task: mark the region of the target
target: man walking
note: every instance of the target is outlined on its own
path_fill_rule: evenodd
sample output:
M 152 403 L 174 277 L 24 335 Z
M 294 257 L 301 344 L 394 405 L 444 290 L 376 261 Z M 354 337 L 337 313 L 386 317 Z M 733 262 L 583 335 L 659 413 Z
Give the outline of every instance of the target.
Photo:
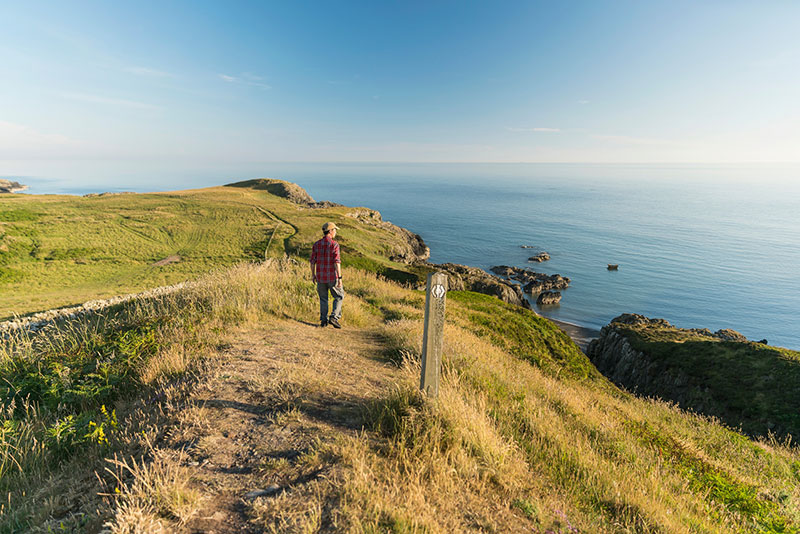
M 342 311 L 342 300 L 344 296 L 342 282 L 340 251 L 339 244 L 334 241 L 338 228 L 333 222 L 327 222 L 322 226 L 323 238 L 314 243 L 310 259 L 312 279 L 317 285 L 317 289 L 320 300 L 320 326 L 324 327 L 329 324 L 336 328 L 341 328 L 340 322 Z M 329 290 L 333 298 L 333 304 L 330 316 L 328 316 L 328 294 Z

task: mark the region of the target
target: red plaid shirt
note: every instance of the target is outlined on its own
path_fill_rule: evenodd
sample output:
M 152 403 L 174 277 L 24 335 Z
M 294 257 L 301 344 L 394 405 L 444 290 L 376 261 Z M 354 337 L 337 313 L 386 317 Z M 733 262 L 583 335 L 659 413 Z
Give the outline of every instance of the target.
M 315 266 L 316 277 L 318 282 L 327 283 L 334 283 L 338 281 L 335 265 L 341 263 L 340 256 L 339 244 L 328 235 L 314 243 L 310 259 L 310 263 Z

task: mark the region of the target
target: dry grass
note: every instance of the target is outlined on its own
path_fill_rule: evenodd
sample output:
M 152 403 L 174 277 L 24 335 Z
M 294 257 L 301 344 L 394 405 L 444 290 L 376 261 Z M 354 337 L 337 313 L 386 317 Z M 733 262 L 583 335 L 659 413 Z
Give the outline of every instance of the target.
M 271 532 L 601 532 L 796 532 L 800 519 L 800 452 L 794 444 L 751 440 L 710 419 L 686 413 L 667 403 L 636 398 L 593 383 L 558 379 L 469 331 L 465 320 L 451 321 L 445 332 L 444 365 L 439 399 L 434 402 L 417 392 L 424 296 L 363 272 L 347 272 L 344 330 L 335 332 L 311 327 L 317 317 L 317 299 L 305 265 L 288 260 L 240 266 L 210 275 L 183 293 L 157 302 L 140 303 L 134 312 L 139 318 L 169 310 L 177 314 L 192 310 L 192 321 L 177 322 L 160 333 L 169 341 L 142 367 L 139 379 L 147 396 L 123 399 L 118 406 L 121 428 L 109 445 L 48 471 L 48 452 L 35 444 L 36 413 L 26 420 L 31 424 L 4 438 L 0 468 L 17 477 L 9 493 L 16 510 L 0 517 L 0 532 L 13 532 L 16 524 L 35 531 L 82 510 L 100 509 L 95 515 L 116 532 L 177 532 L 208 506 L 185 466 L 186 458 L 176 449 L 147 446 L 165 435 L 160 425 L 171 422 L 171 442 L 193 440 L 199 449 L 220 447 L 213 407 L 185 401 L 190 387 L 182 378 L 189 369 L 210 381 L 209 368 L 197 367 L 209 346 L 197 340 L 229 339 L 234 331 L 258 331 L 256 362 L 227 360 L 236 375 L 229 378 L 269 408 L 261 423 L 269 430 L 291 429 L 301 454 L 295 458 L 269 457 L 259 464 L 265 482 L 279 480 L 286 490 L 251 503 L 252 521 Z M 105 483 L 121 492 L 103 502 L 90 498 L 67 511 L 58 496 L 71 473 L 97 470 L 116 453 Z M 97 325 L 85 323 L 49 343 L 68 348 L 70 336 L 91 336 Z M 67 494 L 98 492 L 98 481 L 84 475 Z M 39 339 L 27 339 L 14 346 L 34 356 Z M 248 354 L 240 342 L 238 356 Z
M 108 496 L 115 500 L 112 506 L 113 514 L 107 525 L 111 532 L 121 534 L 135 534 L 164 531 L 167 526 L 183 524 L 194 515 L 200 504 L 200 493 L 191 487 L 189 471 L 183 467 L 187 457 L 183 452 L 151 448 L 149 452 L 150 460 L 138 462 L 134 459 L 109 459 L 111 466 L 106 470 L 112 474 L 117 484 Z

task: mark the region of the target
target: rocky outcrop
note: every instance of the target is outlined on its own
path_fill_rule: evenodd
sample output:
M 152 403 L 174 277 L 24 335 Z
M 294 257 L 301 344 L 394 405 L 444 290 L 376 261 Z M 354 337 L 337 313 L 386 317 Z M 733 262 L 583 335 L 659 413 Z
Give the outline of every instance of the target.
M 537 254 L 528 258 L 529 263 L 530 262 L 535 262 L 539 263 L 550 260 L 550 255 L 546 252 L 541 252 Z
M 687 403 L 687 386 L 689 379 L 687 373 L 667 368 L 664 364 L 633 348 L 623 331 L 617 325 L 664 328 L 672 328 L 665 319 L 652 319 L 636 314 L 623 314 L 601 329 L 600 337 L 590 342 L 586 350 L 586 354 L 599 371 L 613 382 L 630 390 L 648 394 L 657 394 L 668 391 L 672 393 L 667 397 L 679 403 Z
M 15 181 L 12 181 L 4 179 L 0 179 L 0 193 L 15 193 L 23 191 L 27 189 L 27 186 Z
M 549 291 L 565 289 L 569 287 L 570 279 L 557 274 L 549 275 L 533 271 L 529 269 L 525 269 L 503 265 L 492 267 L 490 270 L 497 275 L 517 281 L 523 284 L 524 291 L 533 295 L 537 295 L 545 291 Z
M 537 298 L 537 305 L 552 305 L 559 304 L 561 300 L 562 296 L 560 292 L 554 292 L 546 291 L 539 294 Z
M 310 202 L 306 204 L 306 207 L 313 209 L 322 209 L 336 207 L 342 207 L 344 205 L 329 201 L 318 201 L 316 202 Z
M 639 314 L 623 314 L 613 319 L 609 325 L 616 323 L 634 326 L 649 326 L 666 327 L 668 328 L 672 326 L 669 322 L 664 319 L 652 319 Z
M 438 270 L 447 273 L 451 290 L 471 291 L 494 296 L 505 302 L 530 309 L 530 305 L 519 286 L 490 274 L 478 268 L 458 264 L 447 263 L 430 265 Z
M 247 188 L 259 190 L 265 190 L 274 195 L 283 198 L 300 205 L 307 206 L 311 204 L 316 204 L 314 200 L 303 188 L 296 184 L 282 180 L 267 178 L 256 179 L 228 184 L 225 187 L 234 187 Z
M 600 337 L 591 341 L 586 349 L 586 354 L 599 371 L 616 384 L 635 391 L 640 391 L 646 394 L 656 391 L 674 391 L 673 399 L 679 402 L 682 397 L 681 390 L 687 383 L 686 373 L 676 374 L 665 372 L 662 366 L 650 359 L 645 354 L 634 349 L 626 337 L 614 327 L 613 323 L 603 327 L 600 331 Z
M 731 426 L 752 435 L 800 436 L 800 353 L 748 341 L 741 333 L 726 328 L 712 333 L 709 329 L 678 329 L 663 319 L 652 319 L 636 314 L 625 314 L 614 319 L 601 329 L 600 337 L 588 343 L 586 354 L 599 371 L 616 384 L 634 392 L 675 402 L 684 409 L 716 417 Z
M 430 249 L 424 242 L 421 236 L 401 227 L 395 225 L 390 222 L 383 220 L 381 215 L 378 211 L 366 208 L 355 208 L 344 215 L 358 221 L 363 224 L 374 226 L 393 233 L 401 238 L 392 248 L 389 255 L 390 260 L 402 263 L 410 264 L 425 261 L 430 257 Z
M 734 330 L 730 329 L 721 329 L 712 334 L 714 338 L 716 337 L 723 341 L 742 342 L 747 342 L 748 340 L 744 335 Z

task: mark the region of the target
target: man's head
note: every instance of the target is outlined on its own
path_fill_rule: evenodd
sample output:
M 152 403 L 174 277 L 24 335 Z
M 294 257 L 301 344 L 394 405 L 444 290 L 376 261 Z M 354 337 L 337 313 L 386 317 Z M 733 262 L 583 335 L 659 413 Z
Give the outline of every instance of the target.
M 333 222 L 326 222 L 322 227 L 323 233 L 324 235 L 328 235 L 335 236 L 336 232 L 338 228 Z

